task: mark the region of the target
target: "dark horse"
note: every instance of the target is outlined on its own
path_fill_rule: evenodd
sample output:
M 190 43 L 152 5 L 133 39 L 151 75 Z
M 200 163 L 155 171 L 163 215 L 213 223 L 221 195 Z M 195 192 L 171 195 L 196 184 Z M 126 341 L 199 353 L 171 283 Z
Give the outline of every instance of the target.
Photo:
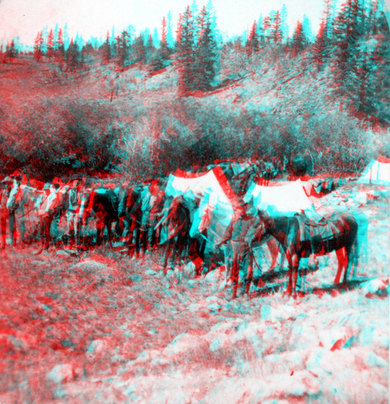
M 78 238 L 78 245 L 83 236 L 87 224 L 93 210 L 96 216 L 97 238 L 97 245 L 101 245 L 103 241 L 104 231 L 105 227 L 107 227 L 110 248 L 112 245 L 112 223 L 118 221 L 118 199 L 113 190 L 109 189 L 105 190 L 91 190 L 86 192 L 82 198 L 80 209 L 80 213 L 77 220 Z
M 345 269 L 343 283 L 346 284 L 350 270 L 354 263 L 356 268 L 358 261 L 358 244 L 357 239 L 358 225 L 354 217 L 349 212 L 338 213 L 334 213 L 327 219 L 332 221 L 337 231 L 334 230 L 331 236 L 323 237 L 319 236 L 305 237 L 301 232 L 301 226 L 300 219 L 298 215 L 291 217 L 272 217 L 263 212 L 258 212 L 262 222 L 255 236 L 260 239 L 271 235 L 277 240 L 285 251 L 289 266 L 289 274 L 288 293 L 293 294 L 296 298 L 296 287 L 298 275 L 298 269 L 301 258 L 307 258 L 312 254 L 319 256 L 335 251 L 338 259 L 339 265 L 338 271 L 335 279 L 335 283 L 339 283 L 343 269 Z

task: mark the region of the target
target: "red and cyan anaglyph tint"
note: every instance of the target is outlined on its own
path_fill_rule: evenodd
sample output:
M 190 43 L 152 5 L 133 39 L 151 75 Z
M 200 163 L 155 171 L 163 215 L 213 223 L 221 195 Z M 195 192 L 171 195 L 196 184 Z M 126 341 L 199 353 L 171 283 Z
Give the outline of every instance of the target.
M 219 5 L 191 3 L 174 16 L 168 9 L 159 26 L 136 29 L 137 12 L 130 14 L 125 29 L 111 29 L 107 13 L 108 34 L 87 37 L 65 24 L 37 28 L 32 43 L 21 43 L 17 25 L 0 46 L 0 403 L 146 403 L 379 404 L 388 402 L 389 390 L 390 128 L 390 35 L 385 4 L 376 0 L 324 0 L 321 21 L 311 21 L 309 12 L 291 26 L 289 6 L 254 8 L 250 27 L 244 20 L 240 34 L 229 34 L 219 27 L 218 17 L 227 11 Z M 230 16 L 236 27 L 240 13 Z M 0 3 L 0 13 L 10 2 Z

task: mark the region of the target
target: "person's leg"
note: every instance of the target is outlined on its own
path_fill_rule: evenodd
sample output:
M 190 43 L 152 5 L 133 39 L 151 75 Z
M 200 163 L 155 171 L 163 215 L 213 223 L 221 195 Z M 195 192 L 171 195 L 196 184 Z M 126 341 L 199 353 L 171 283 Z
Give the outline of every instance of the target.
M 14 246 L 16 241 L 16 236 L 15 217 L 15 212 L 10 212 L 9 215 L 9 223 L 10 235 L 11 245 Z
M 24 243 L 25 241 L 26 226 L 25 219 L 26 221 L 25 214 L 25 210 L 26 210 L 24 205 L 21 205 L 20 210 L 20 215 L 21 215 L 19 220 L 20 226 L 20 239 L 21 243 Z
M 60 214 L 59 210 L 52 215 L 52 231 L 53 237 L 52 241 L 53 247 L 58 246 L 59 242 L 59 228 Z
M 2 248 L 6 248 L 6 235 L 7 221 L 7 217 L 6 213 L 0 213 L 0 228 L 1 240 Z

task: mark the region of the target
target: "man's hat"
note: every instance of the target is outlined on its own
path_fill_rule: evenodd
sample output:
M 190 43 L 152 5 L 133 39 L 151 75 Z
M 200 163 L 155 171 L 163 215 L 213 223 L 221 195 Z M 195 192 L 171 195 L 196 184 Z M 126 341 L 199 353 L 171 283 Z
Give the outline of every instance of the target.
M 43 189 L 46 190 L 46 189 L 50 190 L 51 188 L 51 184 L 50 183 L 46 183 Z
M 12 179 L 8 176 L 4 178 L 1 182 L 3 183 L 8 182 L 12 182 Z

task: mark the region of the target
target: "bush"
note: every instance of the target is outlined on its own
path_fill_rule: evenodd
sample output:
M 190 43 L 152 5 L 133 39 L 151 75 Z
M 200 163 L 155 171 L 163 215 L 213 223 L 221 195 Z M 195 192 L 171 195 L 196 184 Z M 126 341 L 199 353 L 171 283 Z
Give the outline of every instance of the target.
M 3 132 L 0 140 L 5 151 L 5 158 L 10 158 L 14 161 L 13 166 L 23 167 L 35 175 L 41 174 L 45 179 L 76 170 L 87 172 L 98 170 L 104 170 L 107 165 L 120 159 L 119 152 L 120 132 L 117 127 L 115 111 L 111 105 L 94 101 L 78 100 L 55 100 L 46 98 L 23 106 L 15 111 L 10 111 L 3 121 Z

